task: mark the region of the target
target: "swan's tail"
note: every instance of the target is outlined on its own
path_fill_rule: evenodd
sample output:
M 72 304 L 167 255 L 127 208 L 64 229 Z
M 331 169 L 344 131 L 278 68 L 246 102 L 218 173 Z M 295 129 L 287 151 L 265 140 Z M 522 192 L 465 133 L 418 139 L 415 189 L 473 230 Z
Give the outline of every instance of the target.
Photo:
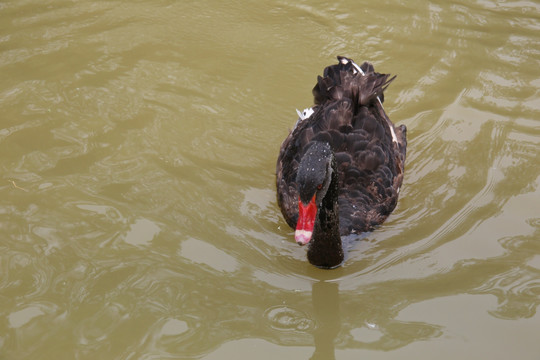
M 395 76 L 390 78 L 390 74 L 382 74 L 375 72 L 373 67 L 370 63 L 365 62 L 359 67 L 353 60 L 338 55 L 338 64 L 326 67 L 324 71 L 323 77 L 318 77 L 317 83 L 313 89 L 314 101 L 317 106 L 327 101 L 333 101 L 345 98 L 350 98 L 355 106 L 367 106 L 373 101 L 378 101 L 381 105 L 384 100 L 384 91 L 395 78 Z

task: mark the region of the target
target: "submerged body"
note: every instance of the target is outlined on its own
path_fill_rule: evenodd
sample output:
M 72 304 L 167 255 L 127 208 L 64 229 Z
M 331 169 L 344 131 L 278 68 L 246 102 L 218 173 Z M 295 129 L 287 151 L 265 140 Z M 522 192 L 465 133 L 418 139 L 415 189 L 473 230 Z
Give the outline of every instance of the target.
M 343 260 L 341 236 L 369 231 L 384 221 L 396 206 L 400 187 L 403 179 L 406 148 L 406 129 L 404 125 L 395 128 L 382 107 L 383 92 L 392 80 L 388 75 L 376 73 L 371 64 L 365 63 L 359 66 L 349 59 L 338 56 L 338 64 L 327 67 L 315 86 L 313 92 L 315 105 L 311 108 L 304 110 L 294 128 L 282 144 L 276 167 L 277 199 L 285 220 L 291 227 L 296 229 L 295 238 L 300 245 L 308 244 L 308 259 L 313 265 L 329 268 L 340 265 Z

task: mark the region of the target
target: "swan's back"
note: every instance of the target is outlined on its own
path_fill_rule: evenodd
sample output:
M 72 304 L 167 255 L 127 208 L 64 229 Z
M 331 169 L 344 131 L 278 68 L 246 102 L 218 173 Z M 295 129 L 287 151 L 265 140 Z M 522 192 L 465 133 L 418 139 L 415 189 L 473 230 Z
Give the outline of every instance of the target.
M 403 178 L 406 149 L 406 128 L 402 125 L 396 129 L 382 108 L 383 92 L 393 79 L 387 75 L 374 72 L 373 66 L 366 62 L 359 67 L 352 60 L 338 56 L 339 63 L 325 68 L 323 77 L 319 77 L 313 91 L 315 105 L 311 110 L 307 108 L 307 117 L 301 116 L 294 128 L 282 144 L 277 163 L 276 174 L 278 203 L 288 224 L 295 228 L 298 216 L 298 197 L 296 179 L 297 169 L 304 151 L 314 141 L 328 142 L 334 152 L 339 176 L 339 205 L 340 235 L 344 235 L 372 230 L 375 226 L 383 222 L 395 207 Z

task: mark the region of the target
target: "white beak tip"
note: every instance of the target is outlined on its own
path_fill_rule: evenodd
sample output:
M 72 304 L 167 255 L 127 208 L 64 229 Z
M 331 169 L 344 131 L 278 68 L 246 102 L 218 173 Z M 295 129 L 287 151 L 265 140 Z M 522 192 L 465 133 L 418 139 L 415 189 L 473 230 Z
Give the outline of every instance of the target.
M 298 244 L 302 246 L 307 244 L 310 240 L 312 235 L 312 232 L 311 231 L 301 230 L 296 230 L 295 233 L 295 240 Z

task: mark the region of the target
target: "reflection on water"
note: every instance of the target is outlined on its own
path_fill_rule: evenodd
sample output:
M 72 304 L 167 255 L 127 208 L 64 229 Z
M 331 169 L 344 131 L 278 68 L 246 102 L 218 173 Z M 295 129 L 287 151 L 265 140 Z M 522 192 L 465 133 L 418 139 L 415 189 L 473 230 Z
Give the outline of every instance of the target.
M 314 333 L 314 339 L 315 351 L 311 359 L 335 359 L 335 340 L 340 330 L 341 320 L 339 310 L 339 293 L 338 284 L 334 283 L 320 282 L 313 284 L 312 299 L 314 309 L 314 313 L 318 326 Z
M 426 358 L 435 353 L 441 358 L 534 357 L 539 353 L 540 257 L 540 169 L 538 5 L 532 2 L 481 1 L 469 4 L 450 2 L 304 3 L 281 1 L 252 4 L 210 1 L 62 2 L 26 0 L 0 3 L 0 238 L 0 358 L 59 359 L 241 358 L 276 359 Z M 295 109 L 311 105 L 311 90 L 319 73 L 339 54 L 373 62 L 378 71 L 399 75 L 386 94 L 385 108 L 394 122 L 407 124 L 409 141 L 405 180 L 397 209 L 380 229 L 353 241 L 344 266 L 328 272 L 312 267 L 305 259 L 305 249 L 296 246 L 275 202 L 274 169 L 279 145 L 296 119 Z

